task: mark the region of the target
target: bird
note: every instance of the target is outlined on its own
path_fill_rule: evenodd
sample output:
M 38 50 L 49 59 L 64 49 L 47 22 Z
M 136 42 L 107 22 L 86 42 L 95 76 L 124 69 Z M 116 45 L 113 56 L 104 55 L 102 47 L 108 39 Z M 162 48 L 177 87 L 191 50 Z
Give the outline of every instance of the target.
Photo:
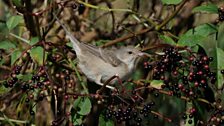
M 72 44 L 72 46 L 76 54 L 78 61 L 77 67 L 78 65 L 78 67 L 81 71 L 89 80 L 94 82 L 99 85 L 103 86 L 105 82 L 111 78 L 111 77 L 116 76 L 120 78 L 122 80 L 127 80 L 135 70 L 140 58 L 144 56 L 148 56 L 148 54 L 144 52 L 141 51 L 133 46 L 128 46 L 117 48 L 103 48 L 83 42 L 78 41 L 72 34 L 65 26 L 55 14 L 54 15 L 54 16 L 57 21 L 64 30 L 66 34 L 70 40 Z M 114 91 L 115 87 L 110 85 L 106 85 L 106 87 Z M 114 84 L 116 80 L 112 80 L 110 83 Z

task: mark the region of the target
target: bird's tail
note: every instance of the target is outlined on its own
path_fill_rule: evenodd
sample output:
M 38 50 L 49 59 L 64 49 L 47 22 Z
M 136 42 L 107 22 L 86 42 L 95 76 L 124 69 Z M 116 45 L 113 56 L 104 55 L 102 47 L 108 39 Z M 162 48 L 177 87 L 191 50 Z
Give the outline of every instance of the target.
M 57 21 L 62 27 L 65 31 L 66 33 L 66 35 L 68 35 L 71 42 L 72 42 L 73 48 L 77 54 L 78 53 L 81 52 L 80 46 L 80 42 L 70 33 L 72 32 L 69 32 L 69 31 L 65 26 L 59 19 L 54 12 L 53 15 Z

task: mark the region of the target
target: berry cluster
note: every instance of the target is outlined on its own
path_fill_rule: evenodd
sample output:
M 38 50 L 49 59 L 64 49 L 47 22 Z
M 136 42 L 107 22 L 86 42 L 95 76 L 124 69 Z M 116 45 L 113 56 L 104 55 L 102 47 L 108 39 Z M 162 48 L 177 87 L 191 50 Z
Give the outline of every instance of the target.
M 174 96 L 180 98 L 184 97 L 190 100 L 195 100 L 203 97 L 203 91 L 211 86 L 211 85 L 216 83 L 216 74 L 210 70 L 210 64 L 214 59 L 211 57 L 207 57 L 206 55 L 193 53 L 188 50 L 182 50 L 177 47 L 170 47 L 165 49 L 164 49 L 162 53 L 155 58 L 159 59 L 154 62 L 145 62 L 144 67 L 146 70 L 152 72 L 153 74 L 151 79 L 157 80 L 161 80 L 163 84 L 160 89 L 151 87 L 150 83 L 147 83 L 133 87 L 133 89 L 129 90 L 124 89 L 121 91 L 114 92 L 110 94 L 109 93 L 108 102 L 103 101 L 106 105 L 107 109 L 104 113 L 106 119 L 111 119 L 116 120 L 117 123 L 125 123 L 128 125 L 133 125 L 137 126 L 144 125 L 149 122 L 149 119 L 159 117 L 167 121 L 167 118 L 155 110 L 156 109 L 155 102 L 157 97 L 160 96 L 161 90 L 167 92 L 170 96 Z M 35 69 L 35 72 L 32 72 L 31 77 L 27 80 L 22 80 L 21 76 L 31 73 L 23 72 L 26 67 L 25 64 L 15 66 L 8 80 L 4 82 L 5 87 L 17 87 L 14 85 L 19 85 L 20 89 L 27 96 L 25 100 L 26 103 L 42 101 L 46 97 L 44 93 L 48 88 L 55 91 L 58 98 L 63 98 L 66 105 L 71 94 L 75 100 L 80 96 L 78 93 L 70 94 L 67 92 L 75 90 L 68 88 L 75 87 L 74 82 L 71 75 L 71 71 L 67 70 L 62 69 L 56 70 L 53 73 L 50 81 L 47 72 L 45 68 L 52 67 L 50 63 Z M 215 106 L 215 111 L 208 124 L 222 124 L 224 115 L 223 109 L 220 102 L 217 102 Z M 196 114 L 197 116 L 196 108 L 193 108 L 188 112 L 181 113 L 182 119 L 187 120 L 189 124 L 193 124 L 193 120 Z M 57 62 L 63 62 L 63 55 L 54 53 L 50 53 L 47 58 L 58 66 Z M 111 97 L 116 97 L 116 96 L 122 99 L 117 102 L 111 101 Z M 54 120 L 51 125 L 61 124 L 56 120 Z M 34 115 L 36 113 L 30 108 L 30 115 Z M 176 121 L 168 118 L 169 122 Z M 93 94 L 94 98 L 100 94 Z M 224 70 L 220 70 L 222 74 L 224 74 Z M 101 95 L 99 99 L 105 96 Z M 150 97 L 149 101 L 146 99 Z M 37 92 L 39 94 L 33 94 Z M 128 104 L 128 107 L 124 106 Z M 70 117 L 70 114 L 66 115 Z
M 164 85 L 162 85 L 162 89 L 170 91 L 170 95 L 173 95 L 178 97 L 185 96 L 195 99 L 196 98 L 200 95 L 201 90 L 203 90 L 209 87 L 209 84 L 214 84 L 216 81 L 216 73 L 215 73 L 210 70 L 209 64 L 213 61 L 213 57 L 208 57 L 204 55 L 182 54 L 178 52 L 178 48 L 170 47 L 171 48 L 164 49 L 163 54 L 158 62 L 154 65 L 153 70 L 153 78 L 157 80 L 162 80 L 164 81 Z
M 218 125 L 216 126 L 220 125 L 224 125 L 224 110 L 223 106 L 222 101 L 221 99 L 217 99 L 213 104 L 213 105 L 215 109 L 214 113 L 212 114 L 210 119 L 208 123 L 210 125 Z
M 151 113 L 152 108 L 155 106 L 155 101 L 154 103 L 153 101 L 149 103 L 144 105 L 141 109 L 137 109 L 137 107 L 131 107 L 133 106 L 125 107 L 120 107 L 117 109 L 113 107 L 107 109 L 105 113 L 106 120 L 107 119 L 115 119 L 117 123 L 125 122 L 129 124 L 130 125 L 141 126 L 142 124 L 143 118 L 149 117 L 148 116 L 153 113 Z M 154 118 L 158 118 L 158 115 L 154 115 Z
M 59 51 L 53 52 L 52 53 L 52 49 L 56 47 L 54 43 L 48 42 L 44 42 L 40 41 L 32 47 L 43 46 L 44 50 L 49 53 L 45 53 L 46 63 L 44 60 L 42 65 L 36 64 L 35 58 L 30 54 L 30 49 L 24 51 L 21 55 L 15 62 L 12 68 L 12 72 L 7 76 L 3 82 L 2 82 L 5 88 L 12 88 L 12 91 L 18 92 L 18 97 L 21 97 L 21 104 L 28 109 L 31 116 L 36 114 L 33 110 L 36 104 L 43 100 L 48 96 L 51 96 L 53 91 L 55 96 L 53 100 L 60 100 L 66 103 L 70 97 L 66 92 L 75 91 L 71 88 L 75 87 L 74 79 L 71 76 L 71 69 L 67 66 L 64 67 L 62 62 L 65 60 L 65 55 L 61 54 L 67 54 L 68 50 L 66 46 L 60 46 L 60 48 L 55 48 Z M 79 96 L 71 94 L 75 100 Z M 61 65 L 63 67 L 57 67 Z M 58 111 L 54 113 L 58 113 Z
M 189 100 L 194 100 L 202 98 L 207 98 L 204 91 L 211 88 L 211 86 L 215 84 L 217 80 L 216 73 L 212 71 L 210 65 L 213 60 L 213 57 L 209 57 L 204 54 L 199 54 L 193 53 L 188 50 L 184 50 L 188 53 L 185 53 L 182 49 L 181 52 L 178 48 L 172 47 L 163 50 L 163 55 L 159 55 L 159 60 L 155 63 L 144 62 L 144 68 L 148 70 L 152 70 L 153 74 L 153 79 L 158 80 L 162 80 L 164 84 L 161 87 L 161 89 L 168 92 L 167 94 L 171 96 L 175 96 L 183 99 L 187 98 Z M 208 108 L 214 110 L 210 120 L 206 123 L 202 121 L 200 122 L 201 124 L 218 125 L 224 125 L 224 108 L 223 110 L 221 99 L 211 105 L 213 101 L 209 103 L 211 108 Z M 192 108 L 188 114 L 184 113 L 182 117 L 184 120 L 188 119 L 187 122 L 192 125 L 194 115 L 197 115 L 196 108 Z M 224 74 L 224 70 L 221 70 L 221 74 Z
M 220 21 L 224 21 L 224 8 L 222 7 L 221 6 L 218 10 L 219 17 L 218 20 Z
M 45 98 L 43 91 L 49 86 L 50 82 L 43 68 L 44 67 L 40 67 L 39 72 L 35 75 L 33 75 L 30 79 L 24 80 L 23 79 L 25 78 L 21 78 L 22 75 L 21 70 L 22 70 L 24 66 L 22 65 L 18 65 L 16 66 L 15 66 L 12 72 L 10 77 L 9 77 L 7 81 L 4 82 L 4 86 L 7 88 L 18 87 L 20 87 L 20 89 L 23 93 L 27 95 L 27 96 L 24 102 L 29 103 L 31 99 L 32 100 L 37 101 L 35 102 L 41 101 Z M 38 90 L 40 92 L 35 99 L 34 95 L 35 97 L 35 91 L 33 90 Z M 34 115 L 34 112 L 31 108 L 30 110 L 30 114 L 33 115 Z
M 173 47 L 171 47 L 167 49 L 164 49 L 164 55 L 162 55 L 161 59 L 156 64 L 156 65 L 153 70 L 154 72 L 153 78 L 158 80 L 160 79 L 162 80 L 169 79 L 165 77 L 165 73 L 169 72 L 173 74 L 175 77 L 178 73 L 178 69 L 182 64 L 182 62 L 179 62 L 183 59 L 182 58 L 181 54 L 178 53 L 178 50 Z
M 215 84 L 217 79 L 216 77 L 216 73 L 211 71 L 210 66 L 211 62 L 213 61 L 213 57 L 209 57 L 204 54 L 199 54 L 193 53 L 189 50 L 184 48 L 172 47 L 164 49 L 162 53 L 158 57 L 159 60 L 155 62 L 144 62 L 144 68 L 148 71 L 153 72 L 152 78 L 155 80 L 159 80 L 163 81 L 163 85 L 161 86 L 161 90 L 155 87 L 155 88 L 148 83 L 142 87 L 136 87 L 132 94 L 131 98 L 133 102 L 130 102 L 130 106 L 136 106 L 131 108 L 122 107 L 125 108 L 114 106 L 106 110 L 105 115 L 106 119 L 115 119 L 117 123 L 125 122 L 132 124 L 134 120 L 134 125 L 140 125 L 144 124 L 143 120 L 151 114 L 153 114 L 155 118 L 158 118 L 158 113 L 156 114 L 152 112 L 151 108 L 154 106 L 155 102 L 152 102 L 147 104 L 143 102 L 146 99 L 141 98 L 141 92 L 136 93 L 137 90 L 140 91 L 139 89 L 145 89 L 149 92 L 146 92 L 156 98 L 158 97 L 160 93 L 165 92 L 171 96 L 175 96 L 188 101 L 191 100 L 196 100 L 202 98 L 206 98 L 203 92 L 208 89 L 211 85 Z M 188 124 L 192 124 L 194 118 L 197 113 L 197 108 L 193 108 L 188 112 L 183 114 L 181 119 L 187 120 Z M 220 72 L 224 74 L 224 69 Z M 135 108 L 140 108 L 138 107 L 142 106 L 140 110 Z M 172 121 L 172 119 L 167 119 L 168 121 Z
M 7 89 L 9 87 L 13 87 L 18 81 L 17 75 L 19 75 L 22 68 L 22 66 L 15 66 L 11 74 L 11 78 L 9 78 L 6 82 L 5 80 L 4 85 Z

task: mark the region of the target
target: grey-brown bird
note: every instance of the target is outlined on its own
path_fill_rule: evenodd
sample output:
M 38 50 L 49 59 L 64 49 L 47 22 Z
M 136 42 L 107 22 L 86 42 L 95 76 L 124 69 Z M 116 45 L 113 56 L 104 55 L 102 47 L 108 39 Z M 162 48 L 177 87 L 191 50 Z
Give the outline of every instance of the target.
M 78 66 L 80 69 L 90 81 L 92 81 L 99 85 L 103 86 L 103 83 L 109 79 L 114 76 L 118 76 L 121 80 L 126 80 L 133 73 L 136 67 L 140 57 L 144 56 L 144 55 L 148 56 L 148 54 L 140 51 L 136 48 L 132 47 L 133 46 L 122 47 L 118 49 L 111 49 L 98 47 L 93 45 L 82 42 L 79 42 L 63 24 L 54 13 L 54 16 L 60 25 L 62 26 L 66 33 L 72 43 L 73 48 L 76 53 L 78 61 Z M 114 87 L 113 86 L 107 85 L 106 87 L 112 89 L 113 91 Z M 115 81 L 110 82 L 114 84 Z

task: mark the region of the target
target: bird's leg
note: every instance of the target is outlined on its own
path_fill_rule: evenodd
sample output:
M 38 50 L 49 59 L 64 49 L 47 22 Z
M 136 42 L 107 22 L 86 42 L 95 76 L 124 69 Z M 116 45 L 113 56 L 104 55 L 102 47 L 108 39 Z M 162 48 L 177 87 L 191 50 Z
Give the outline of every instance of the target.
M 113 79 L 110 80 L 109 78 L 110 81 L 105 81 L 107 82 L 103 83 L 102 84 L 101 79 L 103 77 L 99 76 L 98 76 L 95 82 L 99 85 L 103 86 L 102 87 L 100 90 L 105 88 L 106 87 L 112 90 L 116 90 L 114 89 L 116 88 L 108 85 L 111 80 Z
M 115 87 L 110 86 L 108 85 L 113 79 L 117 78 L 119 85 L 121 85 L 122 89 L 122 92 L 124 92 L 124 88 L 125 89 L 122 83 L 122 81 L 118 75 L 117 73 L 116 75 L 115 75 L 108 79 L 105 83 L 101 83 L 101 76 L 98 76 L 97 79 L 96 83 L 102 86 L 97 92 L 97 93 L 101 93 L 104 89 L 106 87 L 114 91 L 115 91 Z
M 120 84 L 122 89 L 121 91 L 124 92 L 125 89 L 123 85 L 122 81 L 117 73 L 115 76 L 117 78 L 119 86 Z
M 113 80 L 116 78 L 118 80 L 118 84 L 121 85 L 122 89 L 121 91 L 124 92 L 125 89 L 122 83 L 122 81 L 118 75 L 119 74 L 115 74 L 115 75 L 108 79 L 104 84 L 102 82 L 101 84 L 101 80 L 100 82 L 101 78 L 100 76 L 99 79 L 97 78 L 99 85 L 104 86 L 102 88 L 97 91 L 101 93 L 104 89 L 105 87 L 109 88 L 114 91 L 115 91 L 115 87 L 109 86 L 108 84 Z

